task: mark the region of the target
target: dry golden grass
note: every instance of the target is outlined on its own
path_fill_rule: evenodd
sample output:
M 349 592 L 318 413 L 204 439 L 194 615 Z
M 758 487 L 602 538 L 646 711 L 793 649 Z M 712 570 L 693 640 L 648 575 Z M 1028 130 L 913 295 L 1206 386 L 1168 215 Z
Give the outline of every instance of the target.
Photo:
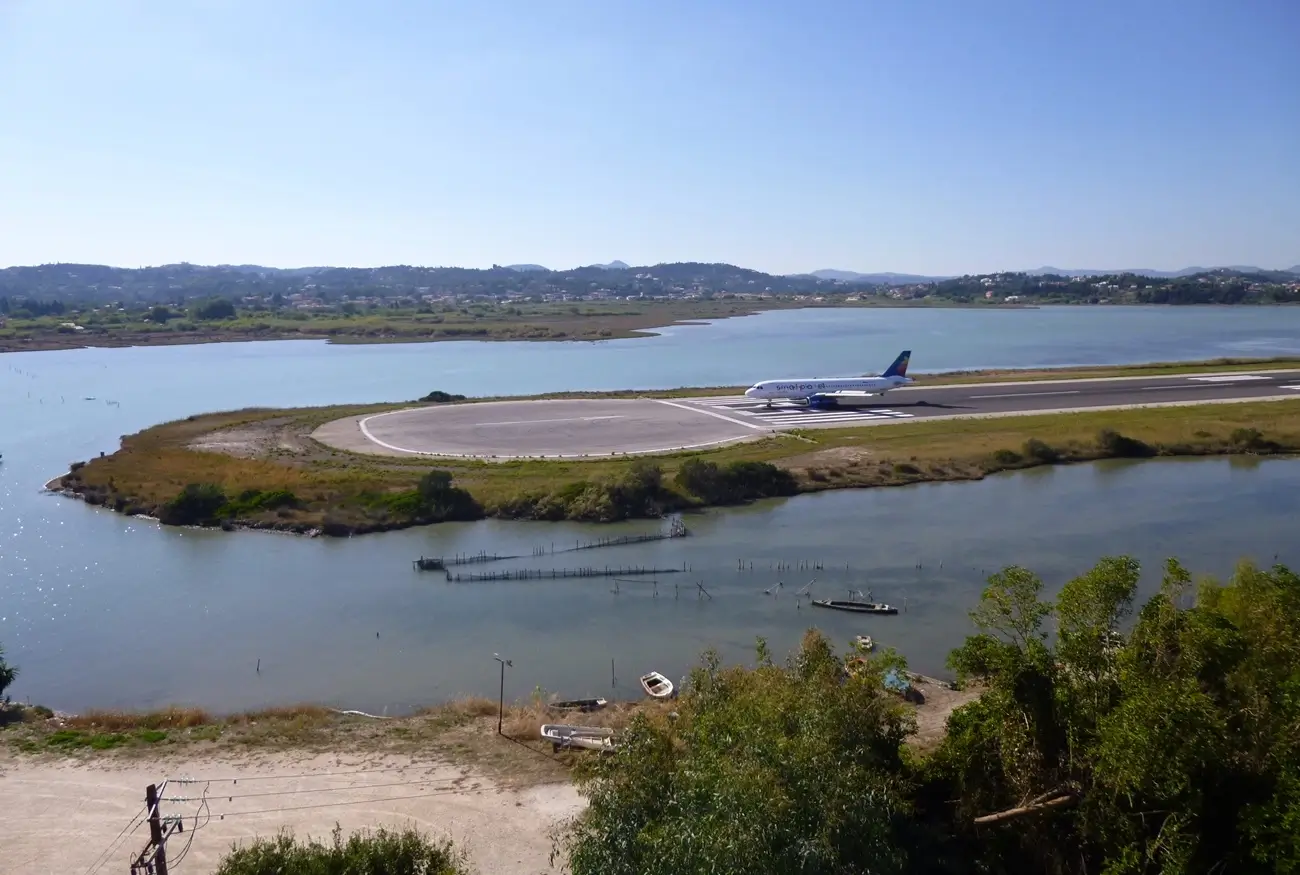
M 215 723 L 213 716 L 203 709 L 170 707 L 164 709 L 146 712 L 136 712 L 117 710 L 93 710 L 66 718 L 63 722 L 70 728 L 115 731 L 138 729 L 186 729 Z

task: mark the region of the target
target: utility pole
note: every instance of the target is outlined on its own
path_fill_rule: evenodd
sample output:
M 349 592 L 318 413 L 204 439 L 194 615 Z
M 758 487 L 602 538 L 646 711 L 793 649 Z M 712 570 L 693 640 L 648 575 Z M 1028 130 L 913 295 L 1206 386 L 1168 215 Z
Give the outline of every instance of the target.
M 157 786 L 151 783 L 146 789 L 145 797 L 150 831 L 149 843 L 132 864 L 131 869 L 132 875 L 168 875 L 168 869 L 165 846 L 168 839 L 173 833 L 183 831 L 183 822 L 180 818 L 168 819 L 164 822 L 159 810 L 160 799 Z
M 504 674 L 506 666 L 512 666 L 512 661 L 507 659 L 502 659 L 498 654 L 494 653 L 494 659 L 500 663 L 499 713 L 498 720 L 498 727 L 497 731 L 499 735 L 503 734 L 502 730 L 503 722 L 504 682 Z M 162 875 L 166 875 L 165 871 Z
M 150 837 L 151 845 L 157 849 L 154 855 L 157 875 L 168 875 L 165 847 L 156 785 L 150 784 L 146 789 L 146 805 L 150 814 L 149 819 Z

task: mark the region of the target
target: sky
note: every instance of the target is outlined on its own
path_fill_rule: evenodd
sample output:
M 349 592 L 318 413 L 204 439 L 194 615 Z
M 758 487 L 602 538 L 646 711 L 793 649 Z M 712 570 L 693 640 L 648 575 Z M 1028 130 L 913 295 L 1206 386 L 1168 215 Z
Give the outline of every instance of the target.
M 1296 0 L 977 0 L 808 0 L 660 0 L 656 2 L 485 0 L 0 0 L 0 266 L 60 262 L 143 266 L 184 261 L 292 266 L 461 265 L 537 263 L 557 269 L 598 262 L 723 261 L 780 274 L 826 268 L 944 274 L 1037 268 L 1174 268 L 1241 264 L 1281 269 L 1300 263 L 1300 5 Z

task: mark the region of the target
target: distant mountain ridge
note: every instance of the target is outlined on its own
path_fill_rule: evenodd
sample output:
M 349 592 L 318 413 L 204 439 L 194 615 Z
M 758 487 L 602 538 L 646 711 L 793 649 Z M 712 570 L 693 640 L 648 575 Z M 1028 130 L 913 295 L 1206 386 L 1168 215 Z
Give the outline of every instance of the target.
M 832 269 L 821 269 L 805 274 L 795 274 L 791 276 L 809 276 L 824 280 L 874 284 L 902 284 L 932 282 L 953 278 L 947 275 L 942 276 L 920 275 L 888 272 L 870 273 L 860 273 L 852 271 Z

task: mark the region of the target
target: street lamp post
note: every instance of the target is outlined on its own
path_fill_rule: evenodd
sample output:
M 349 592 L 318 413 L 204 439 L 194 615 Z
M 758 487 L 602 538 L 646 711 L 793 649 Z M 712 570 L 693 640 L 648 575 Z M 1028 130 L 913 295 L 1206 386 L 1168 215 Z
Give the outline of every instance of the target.
M 512 666 L 512 661 L 508 659 L 502 659 L 498 654 L 494 653 L 494 658 L 500 665 L 499 713 L 498 714 L 498 735 L 502 734 L 504 691 L 504 674 L 506 666 Z

